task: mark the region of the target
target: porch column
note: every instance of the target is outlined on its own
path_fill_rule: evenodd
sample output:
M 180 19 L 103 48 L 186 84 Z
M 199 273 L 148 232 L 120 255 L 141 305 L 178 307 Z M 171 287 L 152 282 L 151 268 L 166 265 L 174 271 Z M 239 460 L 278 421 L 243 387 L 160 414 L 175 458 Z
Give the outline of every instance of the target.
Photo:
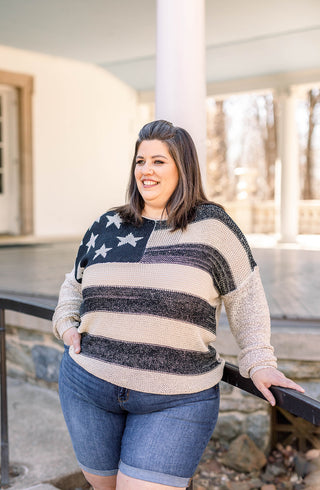
M 191 135 L 195 142 L 197 148 L 204 184 L 206 180 L 206 86 L 205 59 L 205 0 L 157 0 L 157 42 L 156 65 L 156 118 L 169 120 L 175 125 L 185 128 Z
M 281 168 L 280 172 L 281 178 L 279 220 L 280 242 L 294 243 L 298 234 L 299 216 L 299 169 L 298 146 L 298 138 L 295 117 L 295 99 L 292 89 L 289 87 L 277 93 L 278 109 L 278 138 L 279 142 L 278 147 Z

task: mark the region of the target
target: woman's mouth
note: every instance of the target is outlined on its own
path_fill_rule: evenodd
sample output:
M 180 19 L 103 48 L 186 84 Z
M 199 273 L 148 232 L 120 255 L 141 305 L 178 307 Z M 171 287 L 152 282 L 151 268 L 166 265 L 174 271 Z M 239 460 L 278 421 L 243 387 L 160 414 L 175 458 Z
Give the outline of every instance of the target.
M 159 182 L 150 180 L 143 180 L 142 182 L 144 187 L 150 187 L 155 186 L 159 184 Z

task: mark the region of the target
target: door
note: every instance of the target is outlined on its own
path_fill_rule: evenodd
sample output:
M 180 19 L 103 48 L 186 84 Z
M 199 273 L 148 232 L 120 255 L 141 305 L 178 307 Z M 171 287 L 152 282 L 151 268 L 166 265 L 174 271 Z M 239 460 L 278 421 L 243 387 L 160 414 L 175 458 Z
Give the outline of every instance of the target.
M 19 183 L 18 122 L 18 105 L 17 90 L 8 86 L 0 85 L 0 234 L 18 234 L 20 230 L 19 201 L 19 193 L 20 187 Z

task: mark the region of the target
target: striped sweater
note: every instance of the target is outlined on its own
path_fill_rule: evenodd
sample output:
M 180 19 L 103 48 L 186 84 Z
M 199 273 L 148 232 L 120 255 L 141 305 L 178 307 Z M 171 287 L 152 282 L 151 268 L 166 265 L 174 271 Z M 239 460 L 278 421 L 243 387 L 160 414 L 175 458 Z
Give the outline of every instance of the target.
M 98 377 L 123 387 L 144 392 L 163 394 L 191 393 L 206 389 L 218 383 L 222 376 L 224 363 L 215 349 L 216 332 L 223 300 L 230 326 L 240 348 L 239 365 L 241 374 L 247 377 L 262 366 L 277 366 L 270 342 L 270 326 L 269 313 L 258 269 L 244 235 L 223 209 L 213 204 L 200 205 L 195 218 L 185 231 L 172 232 L 165 222 L 144 218 L 140 227 L 123 222 L 117 213 L 110 211 L 100 217 L 86 233 L 80 246 L 73 271 L 67 275 L 62 287 L 53 321 L 55 334 L 59 339 L 68 328 L 76 326 L 81 334 L 81 351 L 78 355 L 70 347 L 69 354 L 84 369 Z

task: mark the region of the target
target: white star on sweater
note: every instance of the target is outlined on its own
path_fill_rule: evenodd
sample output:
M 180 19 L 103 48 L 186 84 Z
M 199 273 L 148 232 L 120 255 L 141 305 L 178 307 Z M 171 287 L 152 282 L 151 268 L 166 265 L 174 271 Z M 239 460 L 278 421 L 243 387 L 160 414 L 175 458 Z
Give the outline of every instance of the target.
M 87 252 L 89 252 L 89 251 L 91 247 L 93 248 L 95 247 L 95 243 L 96 239 L 99 235 L 94 235 L 92 232 L 91 235 L 90 239 L 87 243 L 86 245 L 88 248 Z
M 114 214 L 116 215 L 108 216 L 107 215 L 108 223 L 106 224 L 106 228 L 113 224 L 119 229 L 120 227 L 121 222 L 122 224 L 122 220 L 119 215 L 120 214 Z
M 135 236 L 131 233 L 123 237 L 117 237 L 120 242 L 119 244 L 118 242 L 118 246 L 121 246 L 127 244 L 127 243 L 134 247 L 136 247 L 137 241 L 138 241 L 144 238 L 142 237 L 133 237 Z
M 104 259 L 106 256 L 108 251 L 112 250 L 112 248 L 106 248 L 104 244 L 99 249 L 95 251 L 95 255 L 93 259 L 94 261 L 100 254 Z

